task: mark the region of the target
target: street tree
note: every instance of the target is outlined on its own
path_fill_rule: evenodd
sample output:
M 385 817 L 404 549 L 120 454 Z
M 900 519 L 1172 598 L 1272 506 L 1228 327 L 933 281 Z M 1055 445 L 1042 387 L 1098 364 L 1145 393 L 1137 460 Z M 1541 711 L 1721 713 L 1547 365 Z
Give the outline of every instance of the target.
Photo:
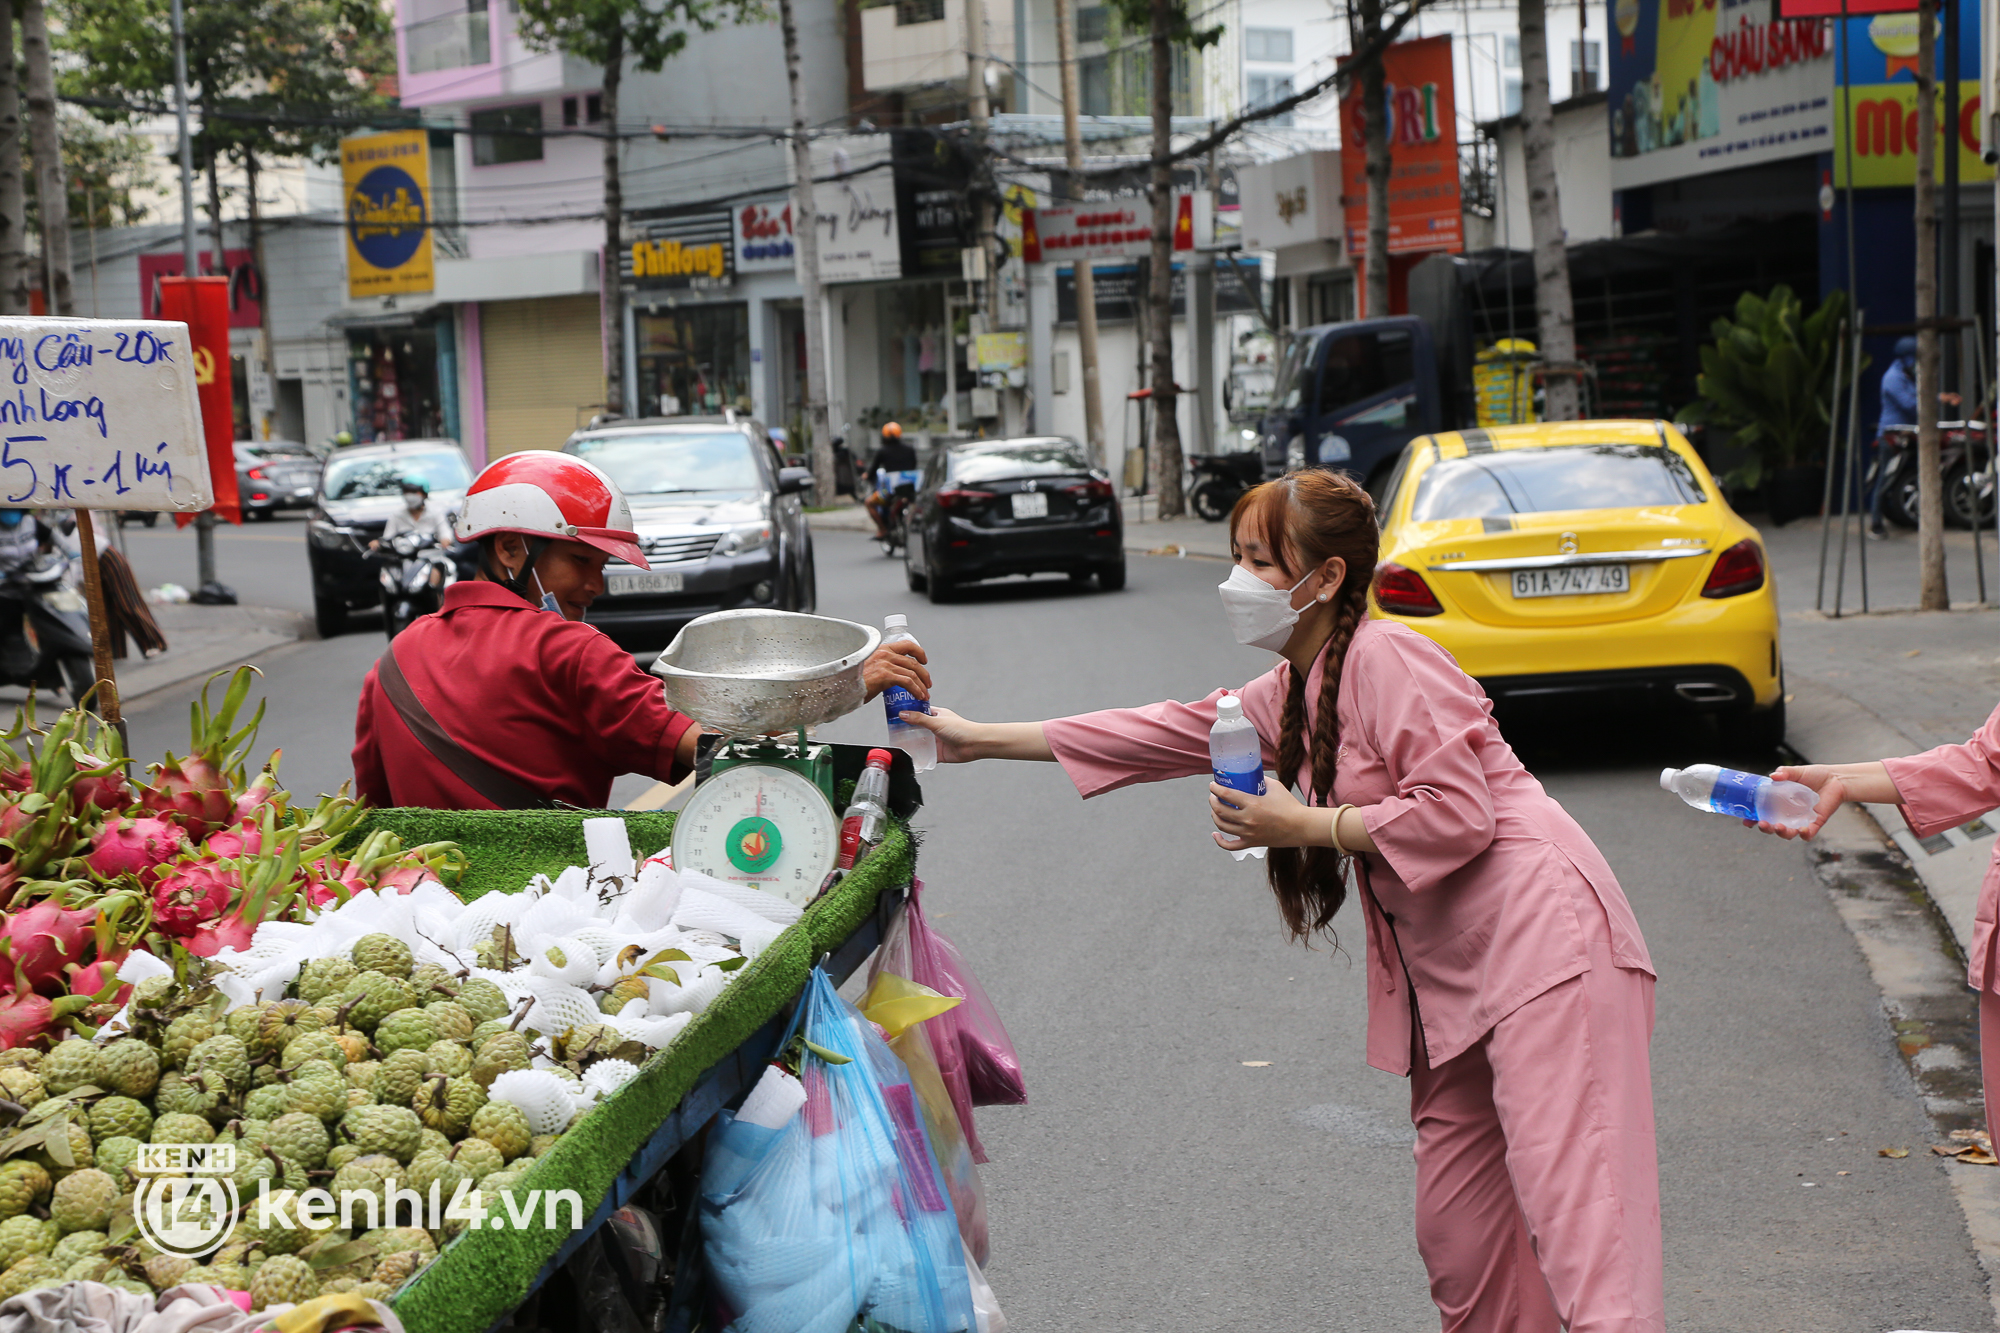
M 1921 0 L 1918 10 L 1917 107 L 1915 198 L 1916 262 L 1914 290 L 1918 348 L 1917 367 L 1920 593 L 1921 610 L 1949 610 L 1949 599 L 1943 543 L 1943 492 L 1939 427 L 1940 351 L 1937 322 L 1939 303 L 1937 234 L 1938 206 L 1936 173 L 1938 141 L 1935 31 L 1938 12 L 1937 0 Z
M 1176 217 L 1173 169 L 1172 119 L 1176 51 L 1196 52 L 1220 40 L 1224 27 L 1197 27 L 1196 19 L 1208 10 L 1187 0 L 1109 0 L 1125 29 L 1148 33 L 1152 134 L 1150 182 L 1152 225 L 1147 298 L 1147 326 L 1151 339 L 1149 385 L 1153 427 L 1153 462 L 1160 516 L 1169 518 L 1184 513 L 1182 478 L 1183 455 L 1177 416 L 1178 388 L 1174 379 L 1172 333 L 1172 266 Z
M 1385 82 L 1384 57 L 1378 41 L 1385 27 L 1385 7 L 1381 0 L 1356 0 L 1349 9 L 1351 49 L 1360 50 L 1375 44 L 1376 54 L 1361 63 L 1359 74 L 1360 94 L 1354 106 L 1362 137 L 1366 191 L 1366 235 L 1364 256 L 1365 310 L 1371 318 L 1390 314 L 1389 235 L 1389 185 L 1393 164 L 1388 130 L 1389 110 Z
M 814 474 L 816 495 L 821 503 L 831 502 L 837 490 L 836 469 L 829 417 L 823 300 L 818 253 L 817 211 L 795 9 L 793 0 L 779 0 L 791 119 L 790 147 L 794 179 L 793 218 L 800 220 L 792 227 L 798 251 L 807 375 L 806 403 L 811 465 Z
M 23 178 L 22 132 L 19 79 L 16 54 L 14 6 L 12 0 L 0 0 L 0 315 L 24 315 L 30 312 L 30 297 L 26 250 L 25 188 Z
M 1575 420 L 1581 413 L 1580 372 L 1576 358 L 1575 324 L 1556 167 L 1545 0 L 1518 0 L 1519 47 L 1522 66 L 1522 133 L 1541 358 L 1547 368 L 1545 414 L 1549 420 Z
M 47 309 L 52 314 L 67 316 L 76 313 L 69 248 L 68 190 L 63 170 L 46 0 L 23 0 L 20 16 L 22 47 L 25 67 L 30 146 L 35 158 L 36 188 L 45 273 Z
M 643 72 L 657 72 L 685 47 L 691 33 L 762 15 L 758 0 L 517 0 L 517 25 L 524 43 L 537 50 L 566 53 L 601 68 L 601 129 L 592 132 L 603 136 L 604 274 L 606 412 L 623 415 L 624 328 L 609 294 L 617 285 L 617 258 L 624 249 L 619 90 L 627 59 Z

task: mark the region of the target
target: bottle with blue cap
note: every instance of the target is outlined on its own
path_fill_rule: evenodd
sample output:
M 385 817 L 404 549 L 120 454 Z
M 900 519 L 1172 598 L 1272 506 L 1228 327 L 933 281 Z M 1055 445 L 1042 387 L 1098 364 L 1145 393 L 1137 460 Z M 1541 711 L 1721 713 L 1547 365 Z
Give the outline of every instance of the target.
M 1225 694 L 1216 704 L 1217 719 L 1212 728 L 1209 741 L 1214 782 L 1225 787 L 1259 796 L 1266 794 L 1261 741 L 1253 723 L 1244 715 L 1240 698 Z M 1249 856 L 1264 860 L 1266 848 L 1256 847 L 1229 853 L 1239 862 Z
M 1802 784 L 1701 763 L 1684 769 L 1663 769 L 1660 779 L 1661 788 L 1679 795 L 1690 807 L 1794 829 L 1811 825 L 1819 795 Z

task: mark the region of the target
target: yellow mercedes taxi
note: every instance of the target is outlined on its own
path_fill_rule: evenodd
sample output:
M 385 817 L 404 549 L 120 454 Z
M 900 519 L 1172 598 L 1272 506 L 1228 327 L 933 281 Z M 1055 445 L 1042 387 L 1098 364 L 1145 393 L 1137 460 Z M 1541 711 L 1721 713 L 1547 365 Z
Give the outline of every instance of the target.
M 1670 423 L 1637 420 L 1549 423 L 1459 431 L 1416 438 L 1407 447 L 1382 496 L 1382 555 L 1373 590 L 1374 613 L 1402 621 L 1444 645 L 1496 702 L 1539 700 L 1558 703 L 1588 695 L 1622 695 L 1724 715 L 1733 735 L 1752 746 L 1771 747 L 1783 739 L 1784 711 L 1777 601 L 1758 531 L 1733 512 L 1694 449 Z

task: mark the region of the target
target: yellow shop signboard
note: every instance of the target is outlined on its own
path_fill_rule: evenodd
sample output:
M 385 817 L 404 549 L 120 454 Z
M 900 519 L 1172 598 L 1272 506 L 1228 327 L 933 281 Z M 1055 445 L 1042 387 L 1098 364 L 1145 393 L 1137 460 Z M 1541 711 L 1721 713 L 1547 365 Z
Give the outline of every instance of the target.
M 427 131 L 405 130 L 345 139 L 341 144 L 349 299 L 434 291 L 434 275 Z

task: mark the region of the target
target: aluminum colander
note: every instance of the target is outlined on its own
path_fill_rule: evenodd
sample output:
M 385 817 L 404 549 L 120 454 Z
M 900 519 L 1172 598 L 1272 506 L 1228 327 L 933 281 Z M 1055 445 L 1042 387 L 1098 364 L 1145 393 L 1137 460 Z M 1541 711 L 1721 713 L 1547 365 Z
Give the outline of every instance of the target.
M 705 726 L 729 735 L 754 736 L 809 727 L 843 716 L 865 703 L 862 665 L 880 644 L 882 634 L 872 627 L 833 618 L 777 610 L 747 609 L 707 614 L 688 623 L 650 667 L 664 681 L 667 703 Z

